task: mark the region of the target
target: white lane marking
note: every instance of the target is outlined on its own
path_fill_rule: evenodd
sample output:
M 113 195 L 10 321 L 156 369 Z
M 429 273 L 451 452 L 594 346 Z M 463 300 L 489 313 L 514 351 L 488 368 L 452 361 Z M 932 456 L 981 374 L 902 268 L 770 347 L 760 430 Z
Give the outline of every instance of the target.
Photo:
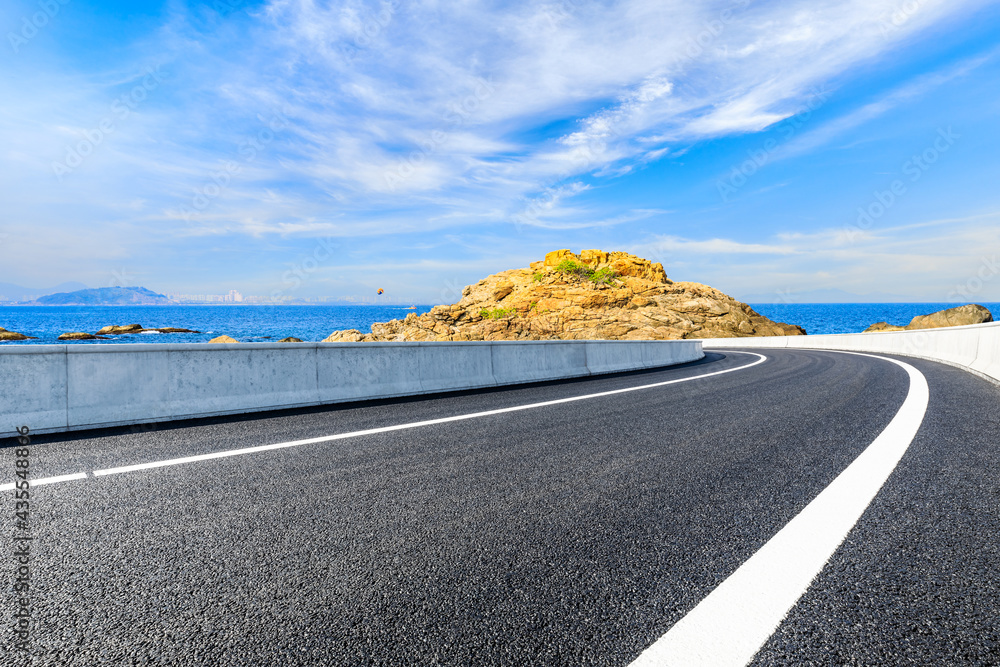
M 888 361 L 904 368 L 909 376 L 909 391 L 904 403 L 884 431 L 826 488 L 768 542 L 632 663 L 631 667 L 675 666 L 742 667 L 750 662 L 824 567 L 896 467 L 918 431 L 928 406 L 929 392 L 925 377 L 914 367 L 894 359 L 868 354 L 850 353 Z
M 28 480 L 31 487 L 41 486 L 75 480 L 86 479 L 87 475 L 84 471 L 80 473 L 76 473 Z M 16 486 L 16 483 L 0 484 L 0 491 L 14 490 Z
M 37 479 L 29 481 L 32 487 L 58 483 L 76 480 L 86 479 L 87 475 L 84 471 L 79 473 L 69 474 Z
M 158 468 L 287 448 L 409 429 L 543 407 L 648 389 L 697 380 L 750 368 L 767 361 L 767 357 L 761 354 L 726 350 L 725 353 L 747 354 L 759 358 L 752 363 L 736 367 L 689 377 L 638 386 L 499 409 L 377 428 L 287 442 L 217 452 L 93 471 L 92 474 L 97 477 Z M 66 476 L 66 479 L 79 479 L 85 477 L 87 473 Z M 14 489 L 14 484 L 3 485 L 0 490 Z

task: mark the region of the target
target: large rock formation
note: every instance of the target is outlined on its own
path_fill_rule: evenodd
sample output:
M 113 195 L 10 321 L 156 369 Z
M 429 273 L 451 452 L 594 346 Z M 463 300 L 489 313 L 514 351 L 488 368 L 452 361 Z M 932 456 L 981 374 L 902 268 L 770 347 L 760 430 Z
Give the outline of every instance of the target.
M 802 327 L 774 322 L 719 291 L 703 284 L 668 280 L 662 265 L 624 252 L 585 250 L 577 255 L 568 250 L 558 250 L 528 268 L 510 270 L 495 274 L 465 288 L 458 304 L 437 306 L 424 315 L 409 314 L 405 319 L 373 324 L 371 335 L 352 330 L 334 332 L 323 342 L 524 340 L 569 339 L 656 340 L 694 338 L 804 335 Z
M 967 325 L 993 322 L 992 313 L 985 307 L 975 304 L 968 304 L 958 307 L 944 310 L 929 314 L 914 317 L 908 325 L 904 327 L 881 322 L 875 323 L 866 329 L 864 333 L 875 332 L 916 330 Z
M 33 339 L 37 339 L 37 337 L 32 337 L 21 333 L 9 331 L 1 327 L 0 328 L 0 341 L 17 341 Z

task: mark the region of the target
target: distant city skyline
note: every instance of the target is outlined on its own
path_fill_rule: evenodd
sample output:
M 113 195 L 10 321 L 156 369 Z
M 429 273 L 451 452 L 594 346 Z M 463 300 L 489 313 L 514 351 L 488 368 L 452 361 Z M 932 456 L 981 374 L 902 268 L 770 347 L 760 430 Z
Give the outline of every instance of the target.
M 10 0 L 0 5 L 1 76 L 0 245 L 5 259 L 0 282 L 26 284 L 144 285 L 180 294 L 242 294 L 299 298 L 363 297 L 381 287 L 398 302 L 452 303 L 465 285 L 502 270 L 525 266 L 557 248 L 623 250 L 663 263 L 670 278 L 707 283 L 737 297 L 841 290 L 850 294 L 886 293 L 917 301 L 1000 302 L 1000 196 L 996 187 L 1000 105 L 1000 6 L 987 0 L 873 0 L 861 4 L 823 0 L 664 2 L 641 0 L 487 3 L 474 0 L 445 10 L 435 3 L 296 2 L 249 0 L 227 9 L 188 0 L 73 0 L 38 24 L 38 0 Z

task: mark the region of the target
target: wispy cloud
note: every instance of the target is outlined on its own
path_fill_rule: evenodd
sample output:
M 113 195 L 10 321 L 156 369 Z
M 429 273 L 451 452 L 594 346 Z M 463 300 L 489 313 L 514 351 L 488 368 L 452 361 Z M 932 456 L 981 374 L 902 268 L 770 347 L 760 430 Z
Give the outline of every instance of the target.
M 357 0 L 271 0 L 228 14 L 173 3 L 158 27 L 117 46 L 118 59 L 22 60 L 0 82 L 0 142 L 3 146 L 0 186 L 7 225 L 36 225 L 56 234 L 100 226 L 101 234 L 140 243 L 140 239 L 370 237 L 432 231 L 468 231 L 499 223 L 543 230 L 604 229 L 654 217 L 636 204 L 606 205 L 596 196 L 603 182 L 626 176 L 665 156 L 679 157 L 696 141 L 759 130 L 795 112 L 817 87 L 889 52 L 949 17 L 966 15 L 987 0 L 921 0 L 919 10 L 898 21 L 899 0 L 790 0 L 779 3 L 721 0 L 696 3 L 680 0 L 549 3 L 472 1 L 447 5 L 432 0 L 368 3 Z M 905 85 L 888 98 L 800 139 L 802 152 L 977 64 Z M 664 248 L 695 252 L 793 255 L 789 245 L 676 238 L 663 239 Z M 165 78 L 121 118 L 113 104 L 134 91 L 149 67 L 160 68 Z M 61 182 L 53 167 L 89 140 L 93 148 Z M 93 133 L 110 116 L 115 126 L 97 143 Z M 276 114 L 286 120 L 279 131 L 269 127 Z M 191 206 L 199 196 L 209 204 Z
M 871 102 L 836 119 L 831 121 L 787 144 L 776 157 L 789 158 L 808 153 L 835 140 L 861 125 L 865 124 L 914 99 L 925 95 L 959 77 L 965 76 L 1000 55 L 1000 48 L 987 54 L 967 59 L 938 71 L 923 75 L 881 96 L 877 101 Z
M 889 227 L 859 235 L 847 235 L 842 228 L 827 228 L 807 233 L 796 232 L 775 234 L 772 244 L 746 243 L 728 239 L 653 238 L 636 249 L 665 262 L 674 279 L 706 282 L 735 295 L 772 293 L 777 295 L 817 289 L 837 289 L 863 295 L 875 290 L 927 301 L 946 301 L 955 284 L 965 284 L 983 261 L 994 263 L 1000 244 L 1000 212 L 990 212 L 957 219 L 936 219 Z M 987 284 L 978 297 L 986 301 L 1000 299 L 1000 286 Z M 688 266 L 698 266 L 699 276 L 684 275 Z M 780 263 L 772 260 L 778 256 L 785 256 Z
M 745 243 L 727 239 L 694 240 L 668 236 L 656 238 L 642 247 L 647 251 L 658 254 L 673 253 L 684 253 L 685 255 L 714 254 L 790 255 L 800 252 L 791 244 L 773 245 L 750 243 Z

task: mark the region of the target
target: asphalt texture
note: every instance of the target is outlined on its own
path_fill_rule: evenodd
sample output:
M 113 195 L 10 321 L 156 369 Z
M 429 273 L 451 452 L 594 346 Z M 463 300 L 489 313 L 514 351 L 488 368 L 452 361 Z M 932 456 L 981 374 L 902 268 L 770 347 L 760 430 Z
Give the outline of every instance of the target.
M 893 417 L 908 393 L 906 371 L 879 359 L 831 352 L 765 350 L 768 361 L 752 368 L 680 384 L 387 433 L 32 488 L 32 658 L 15 651 L 9 624 L 0 652 L 0 665 L 628 665 L 787 523 L 869 445 Z M 958 368 L 906 358 L 928 378 L 931 402 L 920 432 L 892 476 L 808 591 L 756 657 L 758 665 L 1000 665 L 1000 437 L 1000 388 Z M 517 388 L 33 438 L 30 454 L 33 479 L 457 415 L 694 376 L 749 364 L 755 357 L 726 350 L 682 367 Z M 2 450 L 3 464 L 14 470 L 14 440 Z M 15 607 L 9 582 L 1 603 Z

